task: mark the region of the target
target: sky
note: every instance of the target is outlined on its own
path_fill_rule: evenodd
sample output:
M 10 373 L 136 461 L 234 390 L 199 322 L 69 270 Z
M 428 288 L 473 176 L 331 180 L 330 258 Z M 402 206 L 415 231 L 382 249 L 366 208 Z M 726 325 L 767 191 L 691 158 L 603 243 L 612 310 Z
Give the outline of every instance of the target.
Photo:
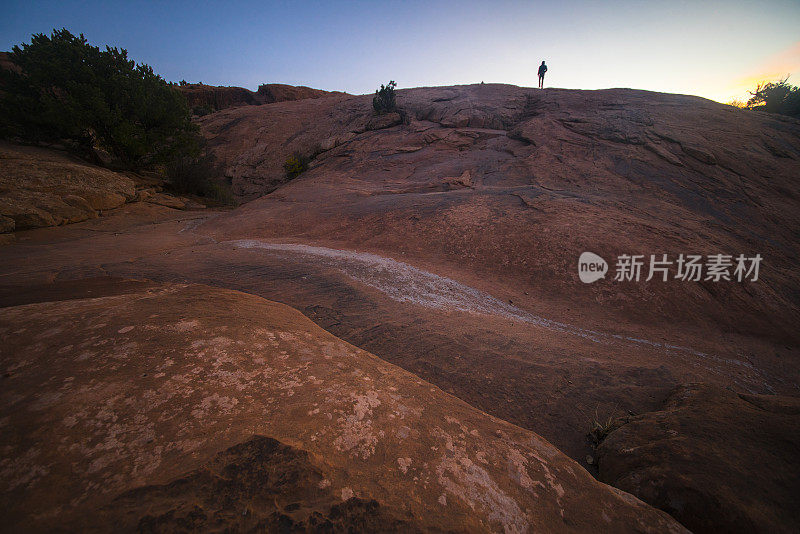
M 239 1 L 76 1 L 4 0 L 0 22 L 0 51 L 30 40 L 32 34 L 64 27 L 75 34 L 83 33 L 92 44 L 125 47 L 132 59 L 150 65 L 167 80 L 239 86 L 254 90 L 262 83 L 284 83 L 359 94 L 373 92 L 381 84 L 396 79 L 398 88 L 492 82 L 536 87 L 538 64 L 547 60 L 546 86 L 585 89 L 623 87 L 697 95 L 720 101 L 745 100 L 756 83 L 790 76 L 789 82 L 800 86 L 800 0 L 726 1 L 703 0 L 621 1 L 434 1 Z

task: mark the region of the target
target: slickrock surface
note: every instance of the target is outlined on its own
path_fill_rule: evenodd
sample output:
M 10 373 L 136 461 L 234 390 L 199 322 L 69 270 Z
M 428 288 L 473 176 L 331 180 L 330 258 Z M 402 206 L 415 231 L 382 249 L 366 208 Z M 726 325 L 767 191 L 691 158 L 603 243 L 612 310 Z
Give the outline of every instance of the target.
M 320 100 L 315 107 L 292 103 L 255 110 L 232 110 L 207 117 L 202 125 L 238 191 L 246 199 L 281 183 L 281 158 L 292 151 L 322 151 L 306 174 L 236 212 L 197 229 L 221 240 L 276 240 L 377 254 L 445 275 L 547 318 L 592 330 L 695 349 L 655 357 L 647 350 L 567 347 L 518 334 L 492 335 L 503 329 L 439 328 L 412 353 L 394 348 L 396 338 L 419 340 L 426 335 L 414 320 L 393 320 L 351 335 L 340 306 L 306 304 L 309 315 L 339 335 L 442 386 L 495 415 L 538 430 L 578 460 L 585 457 L 576 434 L 569 440 L 562 439 L 568 428 L 587 428 L 593 412 L 601 417 L 658 410 L 671 389 L 685 381 L 711 382 L 743 393 L 800 395 L 797 325 L 800 321 L 800 287 L 795 266 L 800 255 L 800 121 L 779 116 L 750 113 L 695 97 L 616 89 L 603 91 L 533 90 L 508 86 L 480 85 L 398 91 L 402 122 L 393 117 L 376 130 L 368 96 Z M 759 282 L 613 282 L 614 259 L 621 254 L 670 254 L 744 254 L 764 257 Z M 596 252 L 612 264 L 608 277 L 587 287 L 577 279 L 576 259 L 584 251 Z M 703 491 L 715 492 L 716 485 L 696 481 Z M 786 441 L 771 444 L 786 453 Z
M 625 416 L 633 421 L 609 436 L 599 469 L 652 504 L 670 511 L 686 524 L 724 528 L 731 515 L 764 530 L 786 524 L 793 494 L 758 477 L 747 502 L 730 499 L 746 481 L 758 450 L 779 459 L 796 454 L 795 426 L 780 417 L 706 404 L 712 427 L 697 424 L 673 403 L 675 389 L 690 382 L 775 404 L 800 395 L 800 286 L 796 268 L 799 250 L 800 123 L 795 120 L 738 110 L 695 97 L 616 89 L 603 91 L 533 90 L 500 84 L 400 90 L 398 114 L 373 115 L 370 95 L 330 97 L 227 109 L 201 118 L 202 129 L 242 199 L 255 199 L 229 213 L 181 212 L 142 202 L 127 204 L 105 217 L 63 227 L 17 232 L 14 244 L 0 248 L 0 301 L 12 305 L 39 284 L 112 276 L 174 284 L 197 283 L 242 291 L 291 306 L 337 337 L 411 373 L 481 411 L 537 434 L 595 474 L 597 456 L 586 436 L 592 419 Z M 191 516 L 206 528 L 216 515 L 207 502 L 208 486 L 237 492 L 218 476 L 241 456 L 269 466 L 275 453 L 299 460 L 314 448 L 264 429 L 249 429 L 158 481 L 137 481 L 170 525 L 168 515 L 188 517 L 191 502 L 204 502 L 206 513 Z M 647 265 L 639 282 L 613 282 L 615 257 L 621 254 L 654 254 L 762 254 L 759 281 L 647 281 Z M 429 528 L 395 505 L 415 498 L 386 500 L 387 488 L 354 493 L 364 500 L 334 512 L 327 493 L 311 495 L 302 483 L 288 493 L 305 495 L 311 505 L 303 514 L 287 513 L 283 504 L 265 506 L 254 524 L 285 519 L 308 527 L 313 508 L 318 522 L 377 513 L 385 524 Z M 706 450 L 725 451 L 730 469 L 710 461 L 708 470 L 685 478 L 652 460 L 673 456 L 692 473 L 689 458 L 702 458 Z M 586 286 L 578 280 L 576 260 L 582 251 L 598 253 L 612 265 L 607 278 Z M 282 164 L 295 151 L 316 155 L 308 171 L 286 184 Z M 742 454 L 730 452 L 728 429 L 762 422 L 775 435 L 767 441 L 743 431 L 734 442 Z M 652 424 L 664 411 L 680 439 L 650 443 Z M 630 442 L 644 445 L 641 458 L 611 454 L 615 438 L 621 452 Z M 725 507 L 676 506 L 687 494 Z M 780 507 L 775 522 L 757 519 Z M 133 511 L 126 525 L 141 520 Z M 658 455 L 645 452 L 664 445 Z
M 135 185 L 133 180 L 125 175 L 79 161 L 62 152 L 41 148 L 21 146 L 0 142 L 0 233 L 76 222 L 96 217 L 98 212 L 116 208 L 135 197 Z
M 795 532 L 800 521 L 800 470 L 796 454 L 800 449 L 800 398 L 775 396 L 738 394 L 727 389 L 692 383 L 679 388 L 670 396 L 662 410 L 628 418 L 599 445 L 600 478 L 616 487 L 632 492 L 676 517 L 694 532 L 787 532 Z
M 600 91 L 536 90 L 498 84 L 400 90 L 397 99 L 408 125 L 391 121 L 374 131 L 370 97 L 339 97 L 228 110 L 203 118 L 202 127 L 232 180 L 235 191 L 246 198 L 268 191 L 282 180 L 284 158 L 293 151 L 326 149 L 299 179 L 252 203 L 225 220 L 216 220 L 214 230 L 225 237 L 298 239 L 397 256 L 402 254 L 436 265 L 455 265 L 479 278 L 501 281 L 547 298 L 624 314 L 625 319 L 653 323 L 707 324 L 722 330 L 798 341 L 795 325 L 800 321 L 794 260 L 800 256 L 797 234 L 800 223 L 800 120 L 748 112 L 695 97 L 619 89 Z M 586 287 L 577 280 L 577 257 L 587 249 L 612 262 L 619 254 L 671 254 L 760 254 L 765 258 L 761 283 L 613 283 L 611 277 Z
M 623 492 L 602 484 L 538 435 L 487 415 L 418 378 L 328 334 L 292 308 L 243 293 L 197 285 L 99 281 L 38 287 L 28 297 L 33 302 L 0 309 L 2 380 L 0 411 L 3 530 L 47 531 L 57 528 L 135 530 L 235 528 L 244 530 L 285 525 L 322 530 L 331 525 L 360 529 L 531 532 L 538 531 L 683 532 L 674 520 Z

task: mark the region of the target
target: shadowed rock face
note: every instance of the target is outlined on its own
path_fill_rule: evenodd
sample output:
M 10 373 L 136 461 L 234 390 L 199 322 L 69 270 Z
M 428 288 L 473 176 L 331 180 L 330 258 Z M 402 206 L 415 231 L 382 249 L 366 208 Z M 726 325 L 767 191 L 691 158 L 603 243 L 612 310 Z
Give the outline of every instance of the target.
M 94 288 L 96 297 L 33 303 L 0 309 L 2 380 L 0 411 L 4 529 L 48 530 L 65 524 L 147 530 L 230 527 L 245 530 L 283 525 L 306 528 L 386 526 L 387 530 L 536 531 L 683 532 L 670 517 L 619 491 L 602 484 L 536 434 L 484 414 L 418 378 L 328 334 L 290 308 L 242 293 L 196 285 L 129 285 L 128 292 L 102 297 L 102 282 Z
M 195 200 L 183 197 L 177 197 L 163 191 L 166 182 L 156 176 L 114 171 L 89 163 L 63 150 L 14 144 L 0 141 L 0 237 L 5 237 L 7 242 L 15 240 L 13 235 L 2 236 L 3 233 L 11 233 L 29 229 L 68 224 L 96 218 L 131 202 L 141 202 L 181 210 L 189 208 L 200 209 L 206 207 Z
M 800 399 L 793 397 L 742 395 L 726 389 L 699 384 L 679 387 L 669 398 L 662 410 L 627 419 L 602 442 L 598 450 L 600 478 L 610 484 L 633 493 L 673 515 L 694 532 L 794 532 L 800 520 L 800 471 L 796 459 L 800 444 Z
M 375 501 L 352 497 L 345 501 L 329 485 L 324 475 L 311 461 L 307 452 L 283 444 L 271 438 L 256 436 L 218 454 L 207 464 L 166 484 L 144 486 L 123 493 L 100 511 L 99 516 L 89 520 L 78 518 L 75 526 L 82 529 L 135 530 L 139 532 L 229 531 L 254 532 L 420 532 L 418 527 L 397 517 L 395 512 Z

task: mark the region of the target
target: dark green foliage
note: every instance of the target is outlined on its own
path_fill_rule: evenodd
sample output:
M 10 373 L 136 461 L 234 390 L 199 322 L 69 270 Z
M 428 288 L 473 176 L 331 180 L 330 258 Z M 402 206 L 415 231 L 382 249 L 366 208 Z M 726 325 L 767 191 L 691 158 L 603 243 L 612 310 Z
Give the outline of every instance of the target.
M 792 85 L 788 83 L 788 78 L 774 82 L 763 84 L 759 84 L 755 91 L 750 93 L 752 96 L 746 104 L 747 108 L 757 110 L 786 115 L 794 117 L 800 117 L 800 88 Z
M 204 153 L 198 157 L 184 156 L 175 158 L 165 166 L 165 170 L 170 189 L 177 194 L 192 194 L 212 199 L 224 204 L 233 204 L 234 200 L 227 183 L 222 180 L 224 170 L 217 163 L 213 155 L 209 153 Z
M 287 157 L 283 165 L 286 176 L 289 179 L 294 179 L 307 170 L 311 158 L 296 151 L 295 153 Z
M 66 142 L 86 154 L 96 145 L 115 156 L 121 165 L 133 168 L 170 161 L 179 155 L 198 156 L 200 147 L 196 126 L 192 124 L 185 98 L 153 71 L 151 67 L 128 59 L 126 50 L 108 47 L 101 51 L 98 47 L 89 45 L 83 35 L 75 36 L 64 29 L 53 31 L 51 37 L 36 33 L 30 43 L 14 47 L 8 58 L 21 69 L 21 73 L 8 70 L 0 72 L 2 91 L 0 98 L 0 136 L 30 142 Z
M 192 108 L 192 114 L 201 117 L 209 114 L 214 112 L 210 105 L 205 104 L 203 105 L 197 105 Z
M 373 99 L 373 107 L 376 113 L 381 114 L 396 111 L 396 105 L 395 92 L 396 82 L 391 80 L 387 86 L 381 85 L 381 88 L 377 90 Z

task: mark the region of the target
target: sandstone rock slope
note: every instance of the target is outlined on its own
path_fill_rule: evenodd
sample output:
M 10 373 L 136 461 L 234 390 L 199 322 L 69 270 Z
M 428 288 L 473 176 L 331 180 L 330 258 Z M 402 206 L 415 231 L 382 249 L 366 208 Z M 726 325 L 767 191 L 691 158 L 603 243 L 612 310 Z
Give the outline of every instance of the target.
M 386 530 L 540 532 L 600 531 L 617 532 L 684 532 L 674 520 L 625 493 L 603 485 L 536 434 L 484 414 L 410 374 L 333 337 L 290 308 L 251 295 L 199 285 L 130 284 L 106 297 L 97 289 L 92 297 L 29 303 L 0 309 L 2 383 L 0 485 L 4 531 L 47 531 L 67 525 L 124 531 L 158 529 L 259 528 L 279 525 L 303 528 L 336 524 L 357 528 L 378 525 Z
M 96 217 L 98 212 L 116 208 L 135 197 L 135 184 L 132 179 L 122 174 L 76 160 L 59 151 L 0 143 L 0 232 L 4 232 L 76 222 Z
M 627 321 L 662 322 L 666 316 L 690 326 L 700 324 L 756 335 L 798 340 L 795 326 L 800 318 L 794 260 L 800 256 L 797 234 L 800 223 L 800 122 L 794 119 L 740 110 L 696 97 L 618 89 L 598 91 L 538 90 L 490 84 L 398 91 L 398 103 L 404 116 L 374 128 L 369 96 L 339 97 L 228 110 L 203 118 L 202 129 L 226 168 L 236 193 L 246 200 L 270 191 L 283 182 L 282 161 L 293 151 L 320 153 L 303 176 L 249 205 L 221 223 L 231 236 L 296 237 L 415 257 L 440 264 L 445 261 L 483 277 L 508 280 L 557 301 L 568 297 L 601 313 L 621 313 Z M 761 254 L 766 260 L 761 284 L 697 283 L 617 284 L 612 275 L 590 286 L 579 283 L 575 272 L 578 255 L 588 249 L 612 261 L 621 254 L 669 254 L 674 261 L 678 254 Z
M 800 122 L 795 119 L 737 109 L 696 97 L 622 89 L 596 91 L 542 90 L 489 84 L 398 90 L 398 115 L 374 117 L 368 95 L 275 104 L 267 107 L 229 110 L 204 118 L 201 126 L 241 198 L 254 199 L 240 209 L 196 229 L 222 243 L 244 240 L 314 246 L 355 255 L 372 254 L 457 280 L 535 315 L 640 343 L 638 347 L 610 347 L 544 333 L 513 320 L 434 319 L 429 312 L 386 313 L 376 322 L 381 306 L 353 305 L 346 291 L 320 304 L 314 300 L 333 284 L 308 280 L 308 294 L 284 297 L 339 335 L 421 376 L 488 412 L 543 434 L 576 459 L 585 458 L 580 437 L 588 430 L 592 411 L 643 413 L 658 409 L 673 388 L 684 382 L 705 382 L 744 394 L 797 395 L 800 390 L 800 281 L 796 267 L 800 252 Z M 680 254 L 763 256 L 759 281 L 676 280 L 674 263 L 669 280 L 649 280 L 646 265 L 638 282 L 614 281 L 614 259 L 623 254 L 669 256 L 673 263 Z M 650 493 L 646 484 L 628 486 L 646 500 L 680 515 L 684 521 L 726 521 L 724 513 L 668 504 L 688 488 L 749 518 L 753 509 L 772 510 L 769 492 L 753 493 L 750 501 L 732 501 L 725 487 L 699 477 L 663 484 L 664 493 Z M 608 259 L 612 270 L 606 278 L 586 286 L 577 277 L 577 258 L 586 250 Z M 286 184 L 280 164 L 293 151 L 317 154 L 306 173 Z M 773 426 L 784 437 L 765 444 L 755 439 L 745 449 L 784 455 L 793 426 Z M 744 489 L 749 455 L 730 457 L 744 464 L 732 471 Z M 687 439 L 687 454 L 704 449 L 708 442 Z M 725 434 L 719 431 L 706 436 L 724 449 Z

